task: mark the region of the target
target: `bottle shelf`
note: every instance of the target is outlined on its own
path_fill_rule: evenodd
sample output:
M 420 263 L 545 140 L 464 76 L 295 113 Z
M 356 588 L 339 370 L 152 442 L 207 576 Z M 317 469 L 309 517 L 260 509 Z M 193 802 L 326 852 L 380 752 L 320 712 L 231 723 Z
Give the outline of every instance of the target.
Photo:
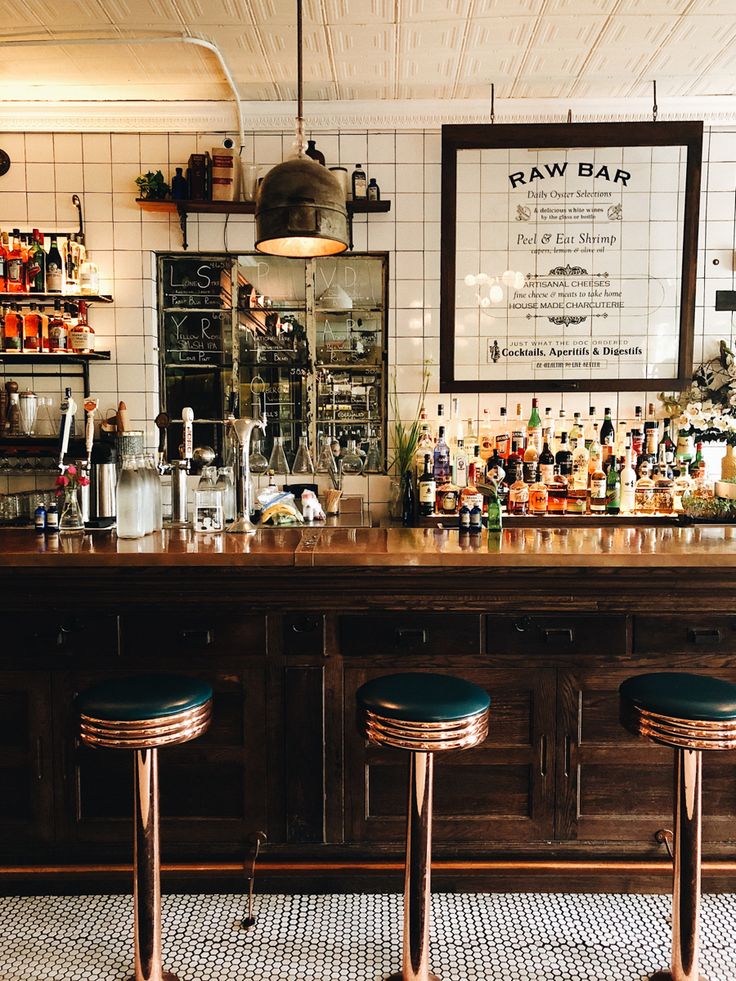
M 111 361 L 111 351 L 101 351 L 86 353 L 54 353 L 0 352 L 0 363 L 9 364 L 13 363 L 22 365 L 35 364 L 49 364 L 53 365 L 74 364 L 84 364 L 97 361 Z
M 0 303 L 17 303 L 23 306 L 33 303 L 41 305 L 52 305 L 58 300 L 62 302 L 76 302 L 83 301 L 87 303 L 113 303 L 113 297 L 108 294 L 81 294 L 0 292 Z
M 183 238 L 183 248 L 188 249 L 187 232 L 187 215 L 192 214 L 255 214 L 255 201 L 173 200 L 151 200 L 135 198 L 141 210 L 158 213 L 178 214 Z M 390 200 L 369 201 L 365 199 L 347 201 L 346 205 L 349 221 L 356 214 L 389 213 L 391 206 Z

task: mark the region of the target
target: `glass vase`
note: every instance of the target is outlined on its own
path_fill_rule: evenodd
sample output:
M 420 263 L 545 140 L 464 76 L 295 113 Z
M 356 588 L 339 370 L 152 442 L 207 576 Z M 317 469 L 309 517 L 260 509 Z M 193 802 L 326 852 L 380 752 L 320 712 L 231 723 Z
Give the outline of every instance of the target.
M 59 532 L 84 532 L 84 523 L 80 506 L 78 492 L 76 487 L 67 486 L 64 491 L 64 498 L 59 523 Z

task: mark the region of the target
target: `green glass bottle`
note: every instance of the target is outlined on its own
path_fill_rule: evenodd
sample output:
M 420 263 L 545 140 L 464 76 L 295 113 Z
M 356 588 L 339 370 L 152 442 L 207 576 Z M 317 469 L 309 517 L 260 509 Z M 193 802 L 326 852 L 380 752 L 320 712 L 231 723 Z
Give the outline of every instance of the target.
M 490 483 L 491 488 L 491 492 L 488 497 L 487 514 L 487 528 L 489 532 L 499 532 L 502 528 L 502 518 L 501 503 L 498 491 L 498 487 L 492 480 Z
M 621 483 L 620 462 L 612 457 L 607 473 L 606 490 L 606 513 L 612 515 L 619 515 L 621 507 Z

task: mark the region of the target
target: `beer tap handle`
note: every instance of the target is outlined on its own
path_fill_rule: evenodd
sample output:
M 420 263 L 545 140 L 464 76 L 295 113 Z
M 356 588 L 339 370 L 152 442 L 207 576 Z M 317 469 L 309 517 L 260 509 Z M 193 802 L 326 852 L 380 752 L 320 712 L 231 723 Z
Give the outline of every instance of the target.
M 59 459 L 59 468 L 63 474 L 65 468 L 64 459 L 68 451 L 72 419 L 77 409 L 76 403 L 70 396 L 67 401 L 67 408 L 63 418 L 62 435 Z

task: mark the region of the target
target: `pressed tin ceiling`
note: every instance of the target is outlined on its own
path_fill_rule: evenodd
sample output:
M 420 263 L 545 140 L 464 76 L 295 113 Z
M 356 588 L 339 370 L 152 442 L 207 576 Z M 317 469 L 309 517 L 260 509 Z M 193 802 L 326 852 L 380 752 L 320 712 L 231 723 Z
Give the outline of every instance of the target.
M 305 98 L 318 101 L 435 99 L 460 100 L 487 98 L 491 81 L 500 99 L 622 99 L 648 96 L 655 77 L 660 99 L 736 94 L 736 0 L 305 0 Z M 280 101 L 295 98 L 295 0 L 23 0 L 0 0 L 1 40 L 46 38 L 54 45 L 8 48 L 0 64 L 0 100 L 223 100 L 230 94 L 213 54 L 191 46 L 126 44 L 126 36 L 192 34 L 215 42 L 225 58 L 243 100 Z M 63 41 L 84 36 L 119 38 L 115 45 L 71 45 Z

